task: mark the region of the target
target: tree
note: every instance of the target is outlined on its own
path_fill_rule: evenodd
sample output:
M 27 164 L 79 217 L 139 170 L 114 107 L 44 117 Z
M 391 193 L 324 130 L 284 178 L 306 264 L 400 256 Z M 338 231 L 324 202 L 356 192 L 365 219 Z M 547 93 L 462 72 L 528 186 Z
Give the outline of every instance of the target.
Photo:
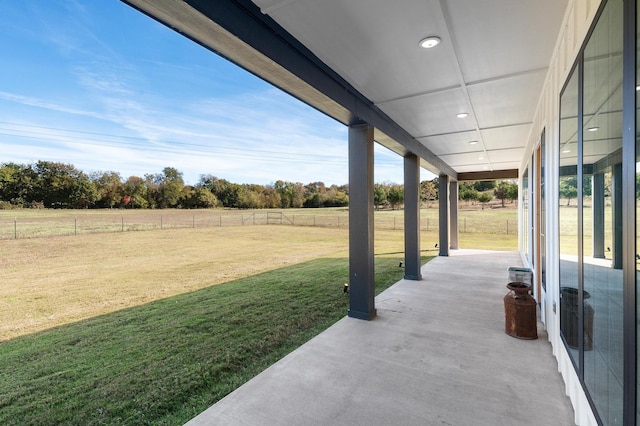
M 89 180 L 88 176 L 73 166 L 68 164 L 46 161 L 39 161 L 33 166 L 36 176 L 36 183 L 34 186 L 34 201 L 41 201 L 45 207 L 64 208 L 85 208 L 90 206 L 97 200 L 98 194 L 94 184 Z
M 22 165 L 14 163 L 5 163 L 0 166 L 0 201 L 4 201 L 14 206 L 23 207 L 30 206 L 34 199 L 34 185 L 36 185 L 38 178 L 33 168 L 29 165 Z
M 280 207 L 285 208 L 299 208 L 304 205 L 305 195 L 305 188 L 302 183 L 298 182 L 296 183 L 277 180 L 273 186 L 280 195 Z
M 125 207 L 138 208 L 149 208 L 148 193 L 148 187 L 144 179 L 136 176 L 130 176 L 123 185 L 123 194 L 122 203 Z
M 404 190 L 403 186 L 399 185 L 392 185 L 389 189 L 387 198 L 393 210 L 397 206 L 401 205 L 404 200 Z
M 518 184 L 516 183 L 511 183 L 508 187 L 507 198 L 508 198 L 510 202 L 517 201 L 518 199 Z
M 428 208 L 430 202 L 438 199 L 438 188 L 435 181 L 431 181 L 425 180 L 420 183 L 420 192 L 421 200 L 426 203 Z
M 496 187 L 495 181 L 477 181 L 473 183 L 473 187 L 479 192 L 481 192 L 493 189 Z
M 165 167 L 161 176 L 160 183 L 160 188 L 159 207 L 162 208 L 176 207 L 181 193 L 184 186 L 183 175 L 177 169 L 170 167 Z
M 121 206 L 123 199 L 123 183 L 120 174 L 116 172 L 109 171 L 107 172 L 97 172 L 92 174 L 91 179 L 96 188 L 97 194 L 96 207 L 107 208 L 112 208 L 115 206 Z
M 213 208 L 218 205 L 218 201 L 214 194 L 208 189 L 204 187 L 198 187 L 184 186 L 180 197 L 179 206 L 183 208 Z
M 388 189 L 385 185 L 377 183 L 374 186 L 374 208 L 379 209 L 381 205 L 385 205 L 387 201 L 387 197 Z
M 459 198 L 464 201 L 473 201 L 477 200 L 479 195 L 477 190 L 473 186 L 472 184 L 464 182 L 464 183 L 460 184 L 459 189 Z
M 436 195 L 435 200 L 439 200 L 439 177 L 434 177 L 432 181 L 436 189 Z
M 559 196 L 567 199 L 567 206 L 570 206 L 571 200 L 572 199 L 577 197 L 577 178 L 574 176 L 565 176 L 560 178 L 559 191 Z
M 217 198 L 224 207 L 237 208 L 239 198 L 242 188 L 240 185 L 232 183 L 224 179 L 220 179 L 212 175 L 201 175 L 198 186 L 202 186 L 208 188 Z
M 491 195 L 490 195 L 487 193 L 482 193 L 478 195 L 478 200 L 482 205 L 482 209 L 484 210 L 486 203 L 490 202 L 492 199 Z
M 326 192 L 324 198 L 323 207 L 341 207 L 348 206 L 349 198 L 347 194 L 343 191 L 336 185 L 332 185 Z
M 501 181 L 494 190 L 494 196 L 501 201 L 502 206 L 504 209 L 505 205 L 504 204 L 506 199 L 512 200 L 517 198 L 518 189 L 517 188 L 517 184 L 506 181 Z

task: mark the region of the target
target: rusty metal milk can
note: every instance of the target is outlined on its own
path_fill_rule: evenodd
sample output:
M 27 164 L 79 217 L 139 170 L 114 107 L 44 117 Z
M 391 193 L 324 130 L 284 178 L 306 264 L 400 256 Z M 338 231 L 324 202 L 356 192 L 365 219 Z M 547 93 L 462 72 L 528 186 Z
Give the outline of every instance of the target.
M 504 297 L 505 317 L 505 332 L 509 335 L 517 338 L 526 339 L 537 339 L 537 317 L 536 313 L 537 303 L 530 294 L 531 286 L 521 282 L 513 282 L 506 285 L 510 292 Z

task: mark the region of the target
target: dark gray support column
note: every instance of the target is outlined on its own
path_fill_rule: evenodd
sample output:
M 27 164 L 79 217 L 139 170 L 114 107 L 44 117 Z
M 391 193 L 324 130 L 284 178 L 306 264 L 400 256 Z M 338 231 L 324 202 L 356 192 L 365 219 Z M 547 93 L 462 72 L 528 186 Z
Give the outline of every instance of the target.
M 446 175 L 440 175 L 439 178 L 439 256 L 449 256 L 449 215 L 448 211 L 449 197 L 448 191 L 449 187 L 449 177 Z
M 600 173 L 593 174 L 592 183 L 592 191 L 593 237 L 593 252 L 592 254 L 594 258 L 605 258 L 605 239 L 604 237 L 605 221 L 604 217 L 605 213 L 605 202 L 604 193 L 605 187 L 604 174 Z
M 451 181 L 449 185 L 449 190 L 450 192 L 449 197 L 450 219 L 449 229 L 450 239 L 450 249 L 459 249 L 459 243 L 458 239 L 459 235 L 458 230 L 458 182 Z
M 413 154 L 409 154 L 404 157 L 404 234 L 405 256 L 405 274 L 403 278 L 413 280 L 421 280 L 420 222 L 420 166 L 418 157 Z
M 623 239 L 622 218 L 622 164 L 615 164 L 612 168 L 612 180 L 611 199 L 613 212 L 612 243 L 612 267 L 615 269 L 622 269 L 623 263 L 622 243 Z
M 373 214 L 374 202 L 374 169 L 373 154 L 374 130 L 371 126 L 364 124 L 349 127 L 349 280 L 350 302 L 348 313 L 349 317 L 367 320 L 373 319 L 376 315 L 374 299 L 375 294 L 374 281 L 374 218 Z

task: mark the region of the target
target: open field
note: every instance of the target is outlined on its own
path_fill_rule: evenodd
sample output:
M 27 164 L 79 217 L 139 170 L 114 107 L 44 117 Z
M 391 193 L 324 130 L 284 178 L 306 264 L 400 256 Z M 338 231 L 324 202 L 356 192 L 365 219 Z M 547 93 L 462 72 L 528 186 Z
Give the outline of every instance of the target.
M 0 288 L 0 363 L 0 424 L 182 424 L 347 313 L 348 297 L 341 288 L 348 281 L 347 230 L 339 228 L 264 226 L 196 229 L 178 229 L 0 241 L 2 281 Z M 376 235 L 376 285 L 378 292 L 402 278 L 403 243 L 401 231 L 381 230 Z
M 287 265 L 327 256 L 346 256 L 348 249 L 348 212 L 344 209 L 331 209 L 322 212 L 324 218 L 333 218 L 345 226 L 241 226 L 224 226 L 156 228 L 145 232 L 80 233 L 72 237 L 68 236 L 6 240 L 0 242 L 0 341 L 47 328 L 217 284 Z M 460 225 L 460 247 L 505 250 L 517 250 L 517 235 L 514 230 L 508 234 L 502 229 L 488 229 L 493 232 L 464 232 L 466 222 L 474 221 L 489 226 L 512 222 L 515 210 L 500 209 L 466 211 Z M 94 222 L 105 221 L 126 217 L 129 223 L 133 217 L 148 221 L 163 216 L 168 224 L 184 223 L 197 214 L 201 221 L 215 212 L 172 210 L 143 212 L 128 210 L 72 211 L 73 216 Z M 403 253 L 403 211 L 378 211 L 376 215 L 376 253 Z M 1 211 L 0 219 L 7 219 L 7 213 L 20 216 L 20 220 L 34 220 L 44 227 L 43 235 L 54 234 L 59 218 L 69 218 L 69 211 L 16 210 L 11 212 Z M 435 245 L 438 241 L 437 209 L 424 209 L 422 221 L 422 248 L 435 252 Z M 320 221 L 318 212 L 306 210 L 287 212 L 288 216 L 301 222 Z M 250 221 L 252 212 L 226 212 L 236 220 Z
M 0 389 L 0 424 L 182 424 L 347 313 L 348 297 L 341 290 L 348 278 L 348 231 L 345 227 L 277 225 L 251 226 L 159 228 L 145 232 L 115 232 L 0 240 Z M 397 266 L 404 256 L 402 226 L 375 229 L 376 288 L 378 292 L 400 279 L 405 271 Z M 461 246 L 466 246 L 465 237 L 487 249 L 516 249 L 516 233 L 460 233 Z M 424 255 L 436 255 L 437 229 L 423 229 L 421 236 Z M 402 211 L 376 213 L 378 220 L 401 224 Z
M 218 284 L 318 258 L 346 258 L 348 250 L 348 231 L 344 229 L 330 229 L 314 227 L 262 226 L 199 229 L 175 229 L 133 233 L 94 234 L 74 237 L 54 237 L 18 240 L 5 240 L 0 243 L 0 268 L 2 279 L 0 287 L 0 341 L 48 328 Z M 382 230 L 376 233 L 376 250 L 378 254 L 403 258 L 402 231 Z
M 89 424 L 181 425 L 285 355 L 345 315 L 349 296 L 342 293 L 342 285 L 348 276 L 348 259 L 327 257 L 280 268 L 224 284 L 209 287 L 47 330 L 0 343 L 0 425 L 66 425 Z M 399 257 L 380 257 L 376 263 L 376 287 L 379 292 L 402 277 L 403 270 L 397 267 Z
M 305 228 L 303 232 L 296 232 L 292 227 L 255 227 L 208 228 L 200 230 L 180 229 L 134 233 L 105 234 L 3 241 L 0 246 L 0 266 L 2 273 L 2 285 L 0 289 L 0 340 L 75 321 L 249 276 L 288 265 L 328 256 L 345 257 L 348 249 L 346 230 L 327 231 L 321 228 Z M 397 251 L 395 244 L 392 251 Z
M 15 239 L 34 238 L 58 235 L 70 236 L 97 233 L 115 233 L 133 231 L 160 230 L 179 228 L 204 229 L 202 228 L 265 225 L 283 225 L 348 228 L 348 208 L 324 208 L 322 209 L 248 210 L 210 209 L 194 210 L 128 210 L 124 209 L 104 210 L 0 210 L 0 239 Z M 459 234 L 472 234 L 470 233 L 517 235 L 517 211 L 514 205 L 507 208 L 487 208 L 483 210 L 476 206 L 461 206 L 459 212 Z M 403 230 L 403 210 L 381 210 L 375 212 L 376 229 Z M 429 232 L 438 230 L 438 208 L 423 208 L 421 212 L 421 230 Z

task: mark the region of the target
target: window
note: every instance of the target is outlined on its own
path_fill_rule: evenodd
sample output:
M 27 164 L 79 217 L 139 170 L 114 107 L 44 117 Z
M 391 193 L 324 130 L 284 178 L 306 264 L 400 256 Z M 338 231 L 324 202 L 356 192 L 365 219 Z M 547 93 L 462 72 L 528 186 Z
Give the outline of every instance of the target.
M 583 117 L 583 156 L 583 193 L 583 284 L 584 382 L 603 424 L 609 425 L 622 424 L 623 404 L 623 346 L 622 207 L 622 138 L 623 0 L 610 0 L 604 9 L 584 50 Z
M 567 348 L 601 424 L 614 426 L 623 422 L 624 359 L 623 294 L 623 181 L 622 171 L 623 91 L 623 0 L 609 0 L 604 6 L 561 95 L 560 104 L 559 228 L 560 268 L 560 329 Z

